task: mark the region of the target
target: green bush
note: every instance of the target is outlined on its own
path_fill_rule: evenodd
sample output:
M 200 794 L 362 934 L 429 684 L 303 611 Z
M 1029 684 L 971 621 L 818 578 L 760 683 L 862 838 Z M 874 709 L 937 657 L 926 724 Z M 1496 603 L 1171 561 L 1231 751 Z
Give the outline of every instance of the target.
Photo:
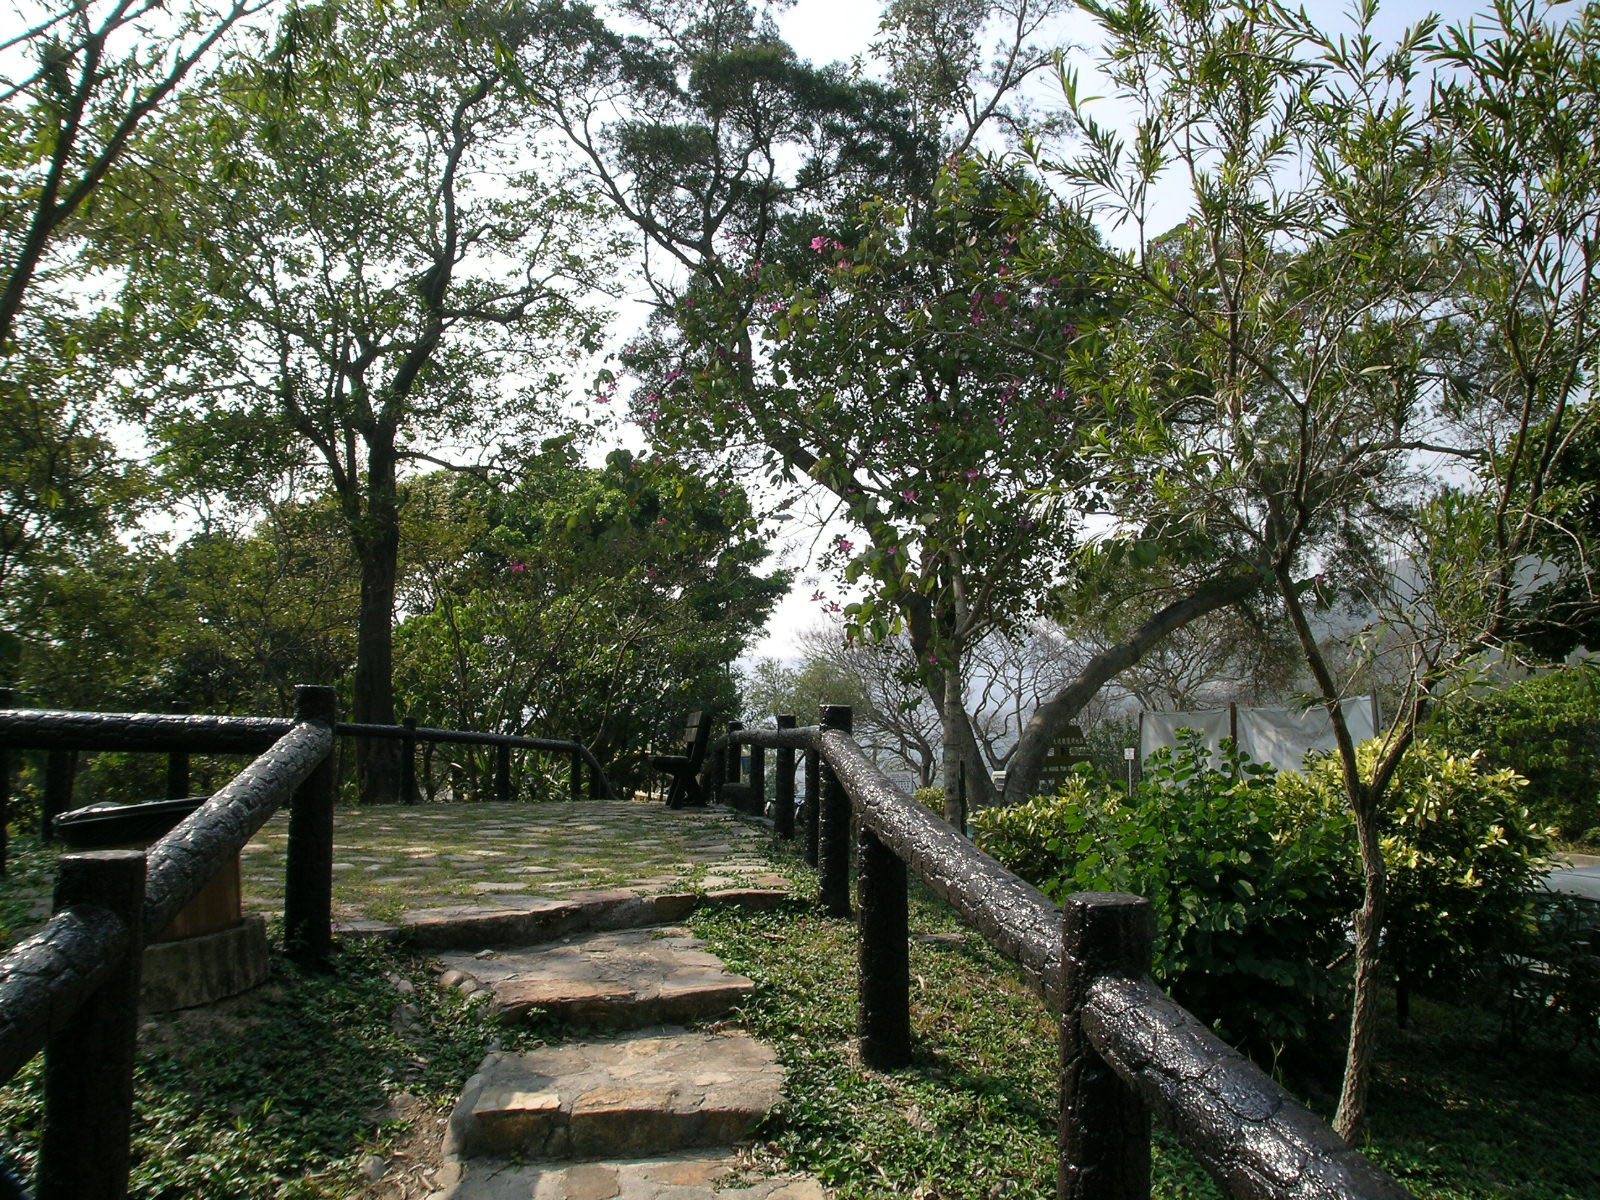
M 1460 754 L 1480 753 L 1486 765 L 1514 770 L 1528 780 L 1527 803 L 1541 821 L 1555 827 L 1561 838 L 1600 843 L 1600 668 L 1584 666 L 1524 680 L 1486 695 L 1454 698 L 1438 708 L 1429 737 Z
M 1188 733 L 1177 751 L 1153 755 L 1134 796 L 1086 776 L 1072 780 L 1059 796 L 981 814 L 975 823 L 982 848 L 1056 898 L 1077 890 L 1119 890 L 1147 896 L 1156 910 L 1156 975 L 1184 1006 L 1254 1053 L 1307 1043 L 1344 1009 L 1346 977 L 1330 965 L 1347 955 L 1349 918 L 1360 900 L 1361 876 L 1353 825 L 1337 759 L 1314 760 L 1307 775 L 1276 774 L 1229 751 L 1220 771 Z M 1381 840 L 1389 873 L 1385 953 L 1404 986 L 1461 986 L 1525 948 L 1532 926 L 1531 896 L 1551 840 L 1527 805 L 1525 783 L 1511 771 L 1481 771 L 1476 761 L 1420 741 L 1412 747 L 1387 793 Z M 1360 748 L 1362 769 L 1373 770 L 1377 744 Z
M 1269 769 L 1231 753 L 1218 771 L 1197 739 L 1187 736 L 1175 752 L 1161 751 L 1150 759 L 1134 797 L 1085 776 L 1070 781 L 1058 796 L 980 814 L 975 823 L 982 848 L 1057 899 L 1079 890 L 1117 890 L 1149 897 L 1156 918 L 1155 974 L 1178 1000 L 1230 1040 L 1259 1055 L 1314 1044 L 1343 1008 L 1344 976 L 1330 967 L 1344 950 L 1343 927 L 1356 902 L 1355 876 L 1346 868 L 1352 847 L 1338 813 L 1324 814 L 1303 805 L 1289 813 Z
M 1385 957 L 1405 990 L 1430 984 L 1454 989 L 1497 965 L 1505 955 L 1523 951 L 1534 928 L 1532 903 L 1537 878 L 1552 847 L 1550 831 L 1536 820 L 1528 802 L 1527 782 L 1511 770 L 1484 770 L 1478 760 L 1420 739 L 1410 747 L 1390 786 L 1380 833 L 1389 880 L 1385 924 Z M 1328 755 L 1310 764 L 1307 775 L 1280 775 L 1276 787 L 1289 806 L 1306 810 L 1342 829 L 1347 845 L 1354 847 L 1353 818 L 1349 815 L 1340 763 Z M 1358 749 L 1361 771 L 1370 778 L 1380 745 L 1373 741 Z M 1343 862 L 1353 874 L 1356 863 L 1353 848 Z

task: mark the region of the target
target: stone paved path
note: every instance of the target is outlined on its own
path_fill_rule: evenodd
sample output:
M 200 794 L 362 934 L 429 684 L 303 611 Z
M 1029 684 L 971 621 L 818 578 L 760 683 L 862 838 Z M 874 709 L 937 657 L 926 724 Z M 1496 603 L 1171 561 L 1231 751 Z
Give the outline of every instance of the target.
M 768 832 L 722 809 L 668 810 L 658 802 L 582 802 L 451 804 L 337 810 L 335 827 L 334 908 L 336 920 L 394 922 L 412 910 L 433 910 L 526 897 L 570 899 L 598 892 L 642 896 L 736 888 L 783 888 L 784 882 L 763 856 Z M 281 913 L 288 816 L 280 812 L 256 835 L 242 856 L 244 906 L 249 911 Z

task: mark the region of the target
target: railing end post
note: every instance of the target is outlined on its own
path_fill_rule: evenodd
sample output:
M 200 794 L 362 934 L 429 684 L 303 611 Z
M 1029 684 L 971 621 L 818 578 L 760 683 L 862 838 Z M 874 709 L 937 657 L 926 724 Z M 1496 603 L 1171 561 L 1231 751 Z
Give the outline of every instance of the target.
M 295 687 L 294 720 L 332 724 L 336 721 L 337 710 L 337 691 L 333 686 L 301 684 Z
M 119 964 L 45 1045 L 44 1119 L 39 1158 L 37 1194 L 40 1200 L 113 1200 L 126 1194 L 130 1161 L 129 1141 L 134 1101 L 133 1073 L 139 1017 L 139 1000 L 143 952 L 146 861 L 142 850 L 109 850 L 63 856 L 59 863 L 55 893 L 55 911 L 82 905 L 108 909 L 124 922 L 128 935 Z
M 1149 1200 L 1151 1123 L 1150 1111 L 1093 1046 L 1082 1020 L 1091 985 L 1108 974 L 1141 978 L 1151 967 L 1155 931 L 1153 911 L 1147 899 L 1122 893 L 1077 893 L 1063 902 L 1063 951 L 1059 1144 L 1060 1148 L 1059 1200 Z

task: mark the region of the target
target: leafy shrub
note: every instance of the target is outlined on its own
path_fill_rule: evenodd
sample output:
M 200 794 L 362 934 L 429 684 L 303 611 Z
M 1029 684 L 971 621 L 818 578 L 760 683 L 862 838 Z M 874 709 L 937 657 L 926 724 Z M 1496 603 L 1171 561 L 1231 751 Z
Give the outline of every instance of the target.
M 1420 739 L 1410 747 L 1388 790 L 1380 837 L 1389 878 L 1385 924 L 1386 956 L 1405 990 L 1428 983 L 1455 986 L 1483 972 L 1507 954 L 1522 952 L 1533 929 L 1532 896 L 1551 844 L 1549 829 L 1537 822 L 1527 800 L 1527 782 L 1510 770 L 1483 770 L 1477 758 L 1459 755 Z M 1349 815 L 1340 763 L 1333 755 L 1311 762 L 1306 775 L 1280 775 L 1276 786 L 1290 808 L 1302 808 L 1341 828 L 1347 845 L 1354 846 L 1353 818 Z M 1374 770 L 1379 743 L 1371 742 L 1357 749 L 1361 770 L 1367 777 Z M 1345 856 L 1344 870 L 1355 870 L 1354 851 Z
M 1480 753 L 1485 764 L 1513 770 L 1528 779 L 1527 803 L 1543 822 L 1554 826 L 1563 838 L 1600 843 L 1600 668 L 1586 666 L 1523 680 L 1482 696 L 1459 697 L 1439 706 L 1429 737 L 1460 754 Z
M 1309 1044 L 1342 1009 L 1343 977 L 1329 966 L 1344 951 L 1343 926 L 1358 896 L 1353 875 L 1346 866 L 1352 846 L 1339 816 L 1302 805 L 1291 813 L 1275 786 L 1273 772 L 1228 749 L 1221 770 L 1213 768 L 1199 739 L 1186 734 L 1177 750 L 1152 755 L 1134 796 L 1085 776 L 1071 780 L 1058 796 L 980 814 L 975 824 L 982 848 L 1057 899 L 1078 890 L 1117 890 L 1149 897 L 1156 919 L 1155 973 L 1178 1000 L 1229 1039 L 1256 1053 Z
M 942 817 L 944 810 L 944 788 L 936 786 L 918 787 L 912 794 L 913 800 L 925 808 Z

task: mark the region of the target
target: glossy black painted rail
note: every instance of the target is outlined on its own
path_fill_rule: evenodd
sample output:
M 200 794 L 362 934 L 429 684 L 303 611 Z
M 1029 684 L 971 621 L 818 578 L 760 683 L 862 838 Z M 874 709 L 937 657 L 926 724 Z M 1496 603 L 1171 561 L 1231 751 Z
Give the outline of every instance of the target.
M 825 706 L 819 726 L 760 729 L 736 728 L 713 744 L 705 774 L 707 786 L 727 793 L 737 776 L 735 746 L 752 747 L 752 782 L 763 777 L 754 764 L 767 748 L 809 752 L 807 824 L 817 829 L 822 904 L 838 916 L 851 913 L 845 824 L 857 830 L 862 949 L 859 964 L 861 1054 L 868 1064 L 890 1069 L 909 1060 L 909 994 L 895 941 L 905 942 L 904 871 L 914 871 L 1032 981 L 1062 1021 L 1060 1197 L 1064 1200 L 1143 1200 L 1149 1195 L 1149 1128 L 1152 1115 L 1167 1125 L 1227 1193 L 1241 1200 L 1403 1200 L 1410 1195 L 1259 1069 L 1217 1037 L 1148 978 L 1154 924 L 1145 900 L 1107 892 L 1074 895 L 1058 907 L 884 777 L 849 734 L 849 711 Z M 751 786 L 735 786 L 730 795 L 746 811 L 758 811 L 763 796 Z M 779 800 L 789 771 L 788 796 L 793 796 L 793 759 L 780 759 Z

